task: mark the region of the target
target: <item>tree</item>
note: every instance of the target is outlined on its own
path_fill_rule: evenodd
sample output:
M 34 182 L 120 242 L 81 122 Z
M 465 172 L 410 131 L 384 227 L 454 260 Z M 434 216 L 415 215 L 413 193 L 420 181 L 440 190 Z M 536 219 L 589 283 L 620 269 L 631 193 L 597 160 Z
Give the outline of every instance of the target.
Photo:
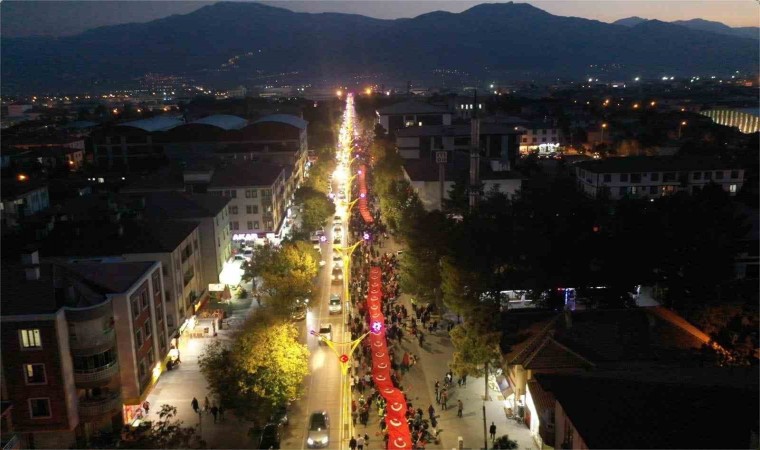
M 455 373 L 460 376 L 464 375 L 483 376 L 488 365 L 498 365 L 501 356 L 499 346 L 501 337 L 499 332 L 490 331 L 486 332 L 479 327 L 465 322 L 465 324 L 456 326 L 450 333 L 451 338 L 454 349 L 453 357 L 450 366 Z
M 514 440 L 510 440 L 508 435 L 503 435 L 495 440 L 493 445 L 493 449 L 503 449 L 510 450 L 518 448 L 518 443 Z
M 304 230 L 313 231 L 321 228 L 325 226 L 327 219 L 335 214 L 335 205 L 327 198 L 325 194 L 317 190 L 310 186 L 303 186 L 296 191 L 295 196 L 295 203 L 302 206 L 301 226 Z
M 318 255 L 310 243 L 302 241 L 292 243 L 285 243 L 275 252 L 271 261 L 262 271 L 262 287 L 259 291 L 265 293 L 265 302 L 276 314 L 287 315 L 292 313 L 296 306 L 296 300 L 310 297 L 314 278 L 318 270 Z
M 195 432 L 195 427 L 182 427 L 183 421 L 174 420 L 177 413 L 177 407 L 165 404 L 160 407 L 158 421 L 144 421 L 136 430 L 131 431 L 127 439 L 121 441 L 120 448 L 149 449 L 174 449 L 197 448 L 205 448 L 205 443 Z

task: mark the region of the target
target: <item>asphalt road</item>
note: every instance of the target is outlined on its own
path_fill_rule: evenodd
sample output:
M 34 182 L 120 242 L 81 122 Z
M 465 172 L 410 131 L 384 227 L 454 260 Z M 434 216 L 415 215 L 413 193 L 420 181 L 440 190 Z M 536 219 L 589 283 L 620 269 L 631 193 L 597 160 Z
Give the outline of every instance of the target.
M 328 309 L 329 298 L 331 294 L 342 295 L 342 282 L 331 282 L 333 235 L 331 220 L 326 230 L 327 242 L 321 244 L 322 256 L 326 263 L 320 270 L 315 285 L 316 298 L 312 299 L 310 307 L 305 321 L 301 322 L 301 341 L 307 345 L 311 354 L 309 364 L 311 373 L 304 381 L 304 396 L 292 404 L 289 413 L 289 425 L 283 432 L 281 444 L 282 449 L 308 449 L 306 441 L 308 433 L 308 418 L 312 412 L 326 410 L 330 419 L 330 437 L 329 448 L 340 448 L 342 420 L 341 413 L 342 397 L 340 365 L 336 354 L 326 345 L 319 345 L 317 337 L 309 335 L 310 330 L 318 331 L 321 324 L 332 324 L 333 341 L 341 341 L 348 340 L 348 336 L 344 337 L 344 326 L 341 313 L 330 315 Z M 344 234 L 346 229 L 343 225 Z

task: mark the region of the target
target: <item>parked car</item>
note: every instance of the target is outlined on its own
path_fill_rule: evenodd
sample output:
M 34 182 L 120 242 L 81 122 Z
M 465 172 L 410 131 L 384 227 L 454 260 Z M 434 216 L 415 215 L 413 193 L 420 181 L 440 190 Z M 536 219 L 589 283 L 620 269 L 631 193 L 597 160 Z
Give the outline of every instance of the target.
M 280 437 L 279 424 L 273 423 L 269 423 L 263 428 L 258 447 L 258 449 L 280 449 Z
M 328 307 L 330 315 L 331 314 L 337 314 L 341 312 L 342 311 L 341 300 L 339 295 L 337 294 L 332 294 L 330 298 Z
M 307 309 L 306 305 L 297 305 L 291 314 L 291 319 L 295 321 L 300 321 L 305 319 L 307 314 Z
M 249 248 L 248 248 L 243 251 L 243 256 L 247 261 L 251 261 L 253 254 L 253 250 Z
M 341 266 L 337 266 L 339 267 L 334 267 L 332 271 L 332 281 L 334 282 L 338 282 L 342 281 L 343 277 L 343 271 Z
M 333 224 L 342 224 L 342 219 L 339 215 L 335 215 L 334 217 Z
M 318 411 L 312 413 L 309 419 L 309 424 L 307 438 L 307 447 L 312 448 L 327 447 L 329 443 L 329 417 L 327 411 Z

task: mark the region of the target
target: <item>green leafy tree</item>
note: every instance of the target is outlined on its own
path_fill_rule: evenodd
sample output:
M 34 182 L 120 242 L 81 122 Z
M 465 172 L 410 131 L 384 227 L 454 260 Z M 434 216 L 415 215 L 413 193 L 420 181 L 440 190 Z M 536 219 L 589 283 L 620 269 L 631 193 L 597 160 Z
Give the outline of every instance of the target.
M 302 241 L 283 244 L 276 252 L 271 262 L 262 272 L 262 286 L 259 291 L 265 294 L 265 302 L 274 312 L 284 315 L 288 315 L 293 312 L 296 306 L 296 300 L 310 297 L 314 278 L 318 270 L 318 255 L 310 243 Z
M 119 447 L 123 448 L 144 449 L 174 449 L 197 448 L 205 448 L 205 443 L 196 432 L 195 427 L 183 427 L 183 422 L 176 419 L 177 407 L 165 404 L 160 407 L 157 421 L 146 421 L 135 430 L 131 431 L 127 438 L 121 441 Z
M 335 205 L 327 197 L 323 192 L 317 190 L 310 186 L 303 186 L 296 191 L 295 196 L 295 203 L 302 206 L 301 226 L 304 230 L 313 231 L 324 227 L 327 221 L 335 212 Z
M 509 435 L 503 435 L 495 440 L 493 446 L 494 449 L 501 449 L 510 450 L 517 449 L 518 445 L 517 441 L 509 439 Z

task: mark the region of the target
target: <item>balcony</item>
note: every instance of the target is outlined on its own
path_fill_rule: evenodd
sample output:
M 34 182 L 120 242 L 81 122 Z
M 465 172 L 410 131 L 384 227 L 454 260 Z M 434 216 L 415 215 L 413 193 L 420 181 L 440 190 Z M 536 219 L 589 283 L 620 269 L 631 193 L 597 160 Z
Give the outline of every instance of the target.
M 77 385 L 85 385 L 109 380 L 114 375 L 118 374 L 119 370 L 118 361 L 114 360 L 106 365 L 94 369 L 74 370 L 74 380 Z
M 100 398 L 79 398 L 79 412 L 82 417 L 94 417 L 108 415 L 114 411 L 122 408 L 122 400 L 120 392 L 111 392 Z
M 86 356 L 101 353 L 113 347 L 116 339 L 115 330 L 112 326 L 100 332 L 89 334 L 80 338 L 78 335 L 76 339 L 70 339 L 70 345 L 72 354 L 76 356 Z

